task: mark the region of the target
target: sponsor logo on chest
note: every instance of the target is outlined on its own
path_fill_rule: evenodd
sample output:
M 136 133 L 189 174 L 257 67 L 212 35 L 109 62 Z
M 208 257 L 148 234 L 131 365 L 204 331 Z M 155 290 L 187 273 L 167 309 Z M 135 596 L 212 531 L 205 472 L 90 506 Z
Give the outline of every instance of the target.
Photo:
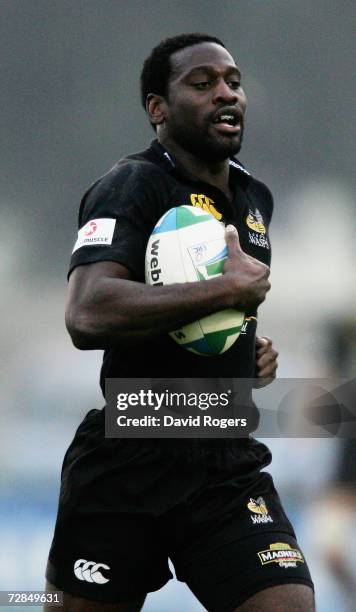
M 203 194 L 199 194 L 192 193 L 190 196 L 190 201 L 192 205 L 212 214 L 219 222 L 222 218 L 222 214 L 215 208 L 214 204 L 215 204 L 214 200 Z

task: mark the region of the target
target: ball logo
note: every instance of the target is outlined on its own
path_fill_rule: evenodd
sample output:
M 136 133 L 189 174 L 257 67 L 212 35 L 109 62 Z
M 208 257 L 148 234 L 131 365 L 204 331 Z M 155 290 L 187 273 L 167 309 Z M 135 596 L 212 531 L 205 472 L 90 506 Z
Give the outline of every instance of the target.
M 201 262 L 207 249 L 206 245 L 202 244 L 201 245 L 193 246 L 192 248 L 193 256 L 196 262 Z
M 219 240 L 215 240 L 201 244 L 188 247 L 188 252 L 191 258 L 197 273 L 197 280 L 206 280 L 218 276 L 222 273 L 224 264 L 227 257 L 227 249 L 225 244 L 222 244 L 223 241 Z
M 97 563 L 92 561 L 88 561 L 84 559 L 80 559 L 75 562 L 74 567 L 74 573 L 76 577 L 80 580 L 93 583 L 100 584 L 104 584 L 110 581 L 106 578 L 105 578 L 99 570 L 103 569 L 106 570 L 110 570 L 110 567 L 103 563 Z
M 151 257 L 150 262 L 150 267 L 149 271 L 151 283 L 153 285 L 163 285 L 160 279 L 161 274 L 162 270 L 158 268 L 159 262 L 158 255 L 159 257 L 159 248 L 160 240 L 158 239 L 152 243 L 150 253 Z
M 89 236 L 93 234 L 94 234 L 97 229 L 97 223 L 96 225 L 95 221 L 90 221 L 88 225 L 88 228 L 84 233 L 85 236 Z

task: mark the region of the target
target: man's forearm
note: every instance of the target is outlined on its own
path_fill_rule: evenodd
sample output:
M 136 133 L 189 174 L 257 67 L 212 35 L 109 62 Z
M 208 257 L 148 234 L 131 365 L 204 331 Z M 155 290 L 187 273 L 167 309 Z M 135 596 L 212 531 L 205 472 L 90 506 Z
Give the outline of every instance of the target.
M 208 280 L 162 286 L 151 286 L 130 280 L 130 272 L 120 264 L 105 262 L 77 267 L 70 278 L 68 305 L 66 313 L 66 325 L 76 347 L 83 349 L 101 349 L 136 342 L 152 336 L 168 332 L 208 315 L 230 307 L 245 312 L 255 309 L 263 301 L 270 286 L 268 279 L 269 269 L 266 265 L 247 255 L 241 250 L 237 232 L 232 226 L 228 226 L 226 233 L 228 254 L 222 275 Z
M 227 279 L 222 276 L 208 281 L 153 287 L 133 281 L 114 278 L 104 278 L 96 283 L 95 291 L 88 300 L 83 299 L 79 307 L 67 310 L 66 318 L 67 327 L 75 345 L 82 349 L 97 349 L 137 342 L 145 338 L 171 331 L 205 316 L 232 306 L 232 293 L 228 285 Z

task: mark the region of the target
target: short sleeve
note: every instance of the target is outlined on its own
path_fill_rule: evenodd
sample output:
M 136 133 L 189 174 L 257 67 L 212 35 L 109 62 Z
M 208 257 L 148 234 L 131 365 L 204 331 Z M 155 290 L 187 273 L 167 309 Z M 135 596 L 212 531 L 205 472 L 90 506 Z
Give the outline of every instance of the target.
M 163 213 L 163 203 L 162 191 L 159 187 L 165 174 L 153 164 L 147 163 L 130 162 L 121 166 L 114 167 L 109 173 L 97 181 L 86 193 L 82 199 L 79 216 L 79 232 L 72 253 L 68 277 L 74 268 L 80 265 L 104 261 L 113 261 L 124 265 L 131 273 L 133 280 L 144 280 L 144 265 L 146 245 L 153 228 L 159 218 Z

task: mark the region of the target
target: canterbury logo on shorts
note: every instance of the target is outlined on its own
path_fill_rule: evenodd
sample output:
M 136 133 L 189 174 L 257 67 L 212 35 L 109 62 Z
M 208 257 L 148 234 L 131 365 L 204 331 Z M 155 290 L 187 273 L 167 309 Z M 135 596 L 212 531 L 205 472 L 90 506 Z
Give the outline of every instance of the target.
M 74 573 L 77 578 L 84 581 L 99 584 L 104 584 L 110 581 L 102 575 L 100 569 L 110 570 L 110 567 L 103 563 L 97 563 L 92 561 L 88 561 L 84 559 L 80 559 L 75 562 L 74 567 Z

